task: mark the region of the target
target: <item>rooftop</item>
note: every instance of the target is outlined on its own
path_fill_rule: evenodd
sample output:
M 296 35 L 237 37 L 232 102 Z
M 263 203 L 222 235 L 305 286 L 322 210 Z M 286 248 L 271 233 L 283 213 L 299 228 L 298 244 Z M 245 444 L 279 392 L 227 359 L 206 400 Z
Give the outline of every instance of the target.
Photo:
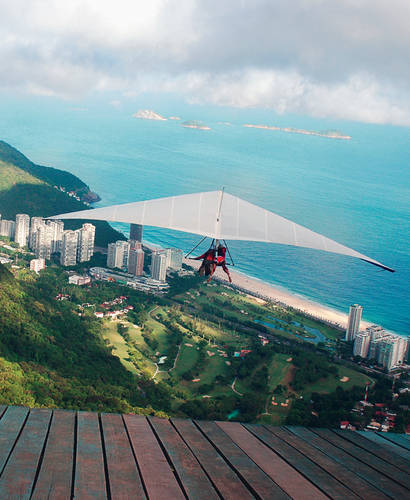
M 0 406 L 0 498 L 65 499 L 105 498 L 202 499 L 293 498 L 298 499 L 409 498 L 410 480 L 410 438 L 404 435 L 367 433 L 296 427 L 276 427 L 225 422 L 206 422 L 177 419 L 170 420 L 136 415 L 126 415 Z

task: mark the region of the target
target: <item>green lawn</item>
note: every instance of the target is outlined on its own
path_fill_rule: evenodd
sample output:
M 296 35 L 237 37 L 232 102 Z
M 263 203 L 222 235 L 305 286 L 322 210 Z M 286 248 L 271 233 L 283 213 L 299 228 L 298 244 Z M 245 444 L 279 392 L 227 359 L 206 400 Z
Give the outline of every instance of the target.
M 338 377 L 330 376 L 325 379 L 322 379 L 306 387 L 302 391 L 303 396 L 310 396 L 313 392 L 322 393 L 329 393 L 335 391 L 338 385 L 344 389 L 350 389 L 355 385 L 365 388 L 367 382 L 374 383 L 373 379 L 364 374 L 343 366 L 337 366 L 338 370 Z M 341 382 L 342 377 L 347 377 L 350 379 L 345 382 Z
M 175 369 L 173 372 L 179 377 L 185 372 L 193 367 L 197 361 L 198 357 L 198 352 L 196 348 L 196 344 L 193 340 L 188 338 L 184 338 L 183 344 L 181 348 L 180 353 Z M 193 344 L 193 347 L 186 346 L 185 343 Z
M 112 353 L 119 358 L 124 367 L 135 374 L 139 372 L 135 367 L 133 363 L 129 361 L 129 355 L 128 351 L 129 349 L 126 342 L 123 337 L 119 334 L 117 330 L 117 326 L 118 322 L 114 321 L 105 321 L 104 324 L 103 334 L 103 338 L 107 339 L 113 347 Z
M 269 390 L 272 391 L 280 384 L 284 384 L 287 376 L 292 367 L 292 363 L 287 361 L 290 357 L 288 354 L 275 354 L 275 355 L 269 367 Z

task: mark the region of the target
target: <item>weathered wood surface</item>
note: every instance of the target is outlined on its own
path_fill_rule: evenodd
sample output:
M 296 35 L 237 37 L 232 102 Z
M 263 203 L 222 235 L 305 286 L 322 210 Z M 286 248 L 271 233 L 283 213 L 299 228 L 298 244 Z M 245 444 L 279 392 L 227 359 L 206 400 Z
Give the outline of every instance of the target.
M 134 415 L 126 415 L 12 407 L 0 406 L 0 500 L 85 499 L 158 499 L 264 499 L 366 499 L 409 498 L 409 462 L 406 458 L 408 439 L 404 436 L 365 435 L 360 433 L 296 427 L 277 427 L 224 422 L 205 422 L 177 419 L 170 420 Z
M 380 446 L 385 449 L 387 449 L 404 458 L 408 461 L 410 461 L 410 452 L 404 448 L 389 440 L 384 439 L 379 433 L 370 432 L 362 431 L 357 431 L 357 433 L 363 436 L 367 439 L 377 443 Z
M 346 486 L 359 497 L 368 500 L 378 500 L 381 498 L 388 498 L 366 481 L 352 472 L 343 465 L 324 453 L 324 452 L 316 448 L 308 442 L 283 428 L 270 426 L 264 426 L 271 432 L 285 441 L 332 475 Z

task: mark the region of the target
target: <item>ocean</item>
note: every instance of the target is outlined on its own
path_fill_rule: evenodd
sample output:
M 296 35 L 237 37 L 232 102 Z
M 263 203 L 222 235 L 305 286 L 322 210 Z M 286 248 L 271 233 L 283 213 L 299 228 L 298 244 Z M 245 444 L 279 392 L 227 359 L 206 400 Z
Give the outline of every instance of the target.
M 364 318 L 403 335 L 409 335 L 410 283 L 410 128 L 316 119 L 292 115 L 277 115 L 267 110 L 233 109 L 190 105 L 170 99 L 159 100 L 148 96 L 124 107 L 114 107 L 104 100 L 88 100 L 79 104 L 50 98 L 13 99 L 2 96 L 0 103 L 0 138 L 13 145 L 36 163 L 67 170 L 77 175 L 102 197 L 100 206 L 217 189 L 225 187 L 226 191 L 279 214 L 350 247 L 395 269 L 394 275 L 356 259 L 299 248 L 248 242 L 229 242 L 229 248 L 239 271 L 346 313 L 351 303 L 360 303 L 364 309 Z M 191 249 L 199 240 L 198 236 L 146 227 L 145 238 L 155 244 Z M 315 130 L 334 129 L 351 136 L 352 140 L 339 140 L 322 137 L 242 127 L 246 123 Z M 132 114 L 142 108 L 152 109 L 165 116 L 179 116 L 183 120 L 151 121 L 132 118 Z M 199 120 L 212 128 L 208 131 L 184 128 L 180 122 L 185 120 Z M 127 225 L 119 225 L 120 230 L 128 231 Z

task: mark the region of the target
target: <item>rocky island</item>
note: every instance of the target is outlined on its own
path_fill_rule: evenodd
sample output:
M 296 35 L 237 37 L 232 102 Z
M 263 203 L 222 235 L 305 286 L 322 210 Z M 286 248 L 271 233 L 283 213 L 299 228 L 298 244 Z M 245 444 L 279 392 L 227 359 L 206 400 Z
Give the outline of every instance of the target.
M 203 130 L 211 130 L 211 128 L 210 127 L 203 124 L 201 122 L 192 120 L 193 121 L 186 121 L 180 124 L 184 127 L 187 128 L 189 128 Z
M 351 139 L 351 136 L 342 134 L 341 132 L 336 130 L 320 131 L 312 131 L 308 130 L 285 127 L 285 128 L 273 126 L 264 125 L 244 124 L 243 127 L 271 130 L 280 131 L 290 133 L 295 133 L 307 135 L 312 135 L 316 136 L 336 139 L 349 140 Z
M 150 120 L 165 121 L 168 119 L 151 110 L 140 110 L 134 114 L 133 117 L 136 118 Z

